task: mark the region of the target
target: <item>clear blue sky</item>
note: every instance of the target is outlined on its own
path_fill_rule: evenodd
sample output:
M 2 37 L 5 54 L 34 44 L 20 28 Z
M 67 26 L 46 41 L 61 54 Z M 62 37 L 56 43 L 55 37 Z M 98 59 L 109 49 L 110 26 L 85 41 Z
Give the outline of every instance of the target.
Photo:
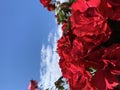
M 27 90 L 28 84 L 30 79 L 35 79 L 38 81 L 39 81 L 40 57 L 40 51 L 42 44 L 43 43 L 47 44 L 47 36 L 50 31 L 54 27 L 55 23 L 53 14 L 48 12 L 49 11 L 45 10 L 39 2 L 39 0 L 0 0 L 0 90 Z

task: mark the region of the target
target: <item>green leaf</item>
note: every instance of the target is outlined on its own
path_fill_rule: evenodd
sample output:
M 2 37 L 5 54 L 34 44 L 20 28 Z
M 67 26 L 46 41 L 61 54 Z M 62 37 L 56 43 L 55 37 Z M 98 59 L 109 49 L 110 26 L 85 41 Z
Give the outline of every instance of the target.
M 61 86 L 57 89 L 60 90 L 64 90 L 64 88 L 65 87 Z
M 58 18 L 57 19 L 59 23 L 62 23 L 64 20 L 64 13 L 60 10 L 58 13 Z

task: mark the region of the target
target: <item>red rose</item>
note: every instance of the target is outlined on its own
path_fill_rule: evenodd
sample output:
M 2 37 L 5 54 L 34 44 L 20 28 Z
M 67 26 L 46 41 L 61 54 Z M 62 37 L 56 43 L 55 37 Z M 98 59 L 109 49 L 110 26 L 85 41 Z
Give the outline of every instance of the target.
M 107 23 L 106 21 L 98 11 L 96 8 L 88 8 L 86 12 L 85 13 L 81 13 L 79 10 L 75 11 L 73 11 L 71 16 L 70 19 L 71 17 L 71 22 L 73 33 L 78 37 L 82 38 L 87 44 L 87 46 L 89 46 L 92 50 L 92 47 L 95 47 L 104 42 L 108 40 L 110 36 L 111 32 L 108 26 L 107 27 Z
M 40 2 L 44 5 L 42 6 L 46 7 L 50 4 L 51 0 L 40 0 Z
M 113 45 L 104 49 L 104 52 L 101 53 L 103 53 L 101 57 L 98 57 L 98 60 L 97 58 L 95 62 L 95 59 L 94 62 L 98 63 L 98 65 L 102 66 L 99 68 L 97 68 L 97 72 L 96 72 L 94 77 L 93 80 L 94 86 L 100 90 L 109 90 L 107 89 L 113 90 L 113 88 L 117 86 L 119 84 L 117 79 L 115 75 L 120 75 L 120 44 L 113 44 Z M 96 61 L 98 61 L 99 59 L 99 62 Z
M 49 4 L 47 7 L 48 10 L 51 11 L 55 10 L 55 4 Z
M 94 76 L 93 81 L 93 85 L 99 90 L 113 90 L 115 86 L 116 87 L 118 85 L 118 81 L 115 75 L 111 74 L 110 70 L 106 68 L 106 69 L 97 70 L 97 71 Z

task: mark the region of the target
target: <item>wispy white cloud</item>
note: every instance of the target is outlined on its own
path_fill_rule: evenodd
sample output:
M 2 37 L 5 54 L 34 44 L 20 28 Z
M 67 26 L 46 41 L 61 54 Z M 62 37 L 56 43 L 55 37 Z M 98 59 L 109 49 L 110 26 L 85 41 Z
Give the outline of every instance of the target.
M 48 36 L 48 40 L 49 44 L 50 42 L 52 43 L 46 46 L 44 44 L 42 45 L 41 54 L 40 70 L 40 84 L 38 84 L 42 86 L 40 87 L 44 90 L 47 88 L 52 88 L 52 90 L 55 90 L 55 87 L 52 86 L 54 86 L 54 82 L 58 80 L 57 79 L 61 76 L 61 72 L 58 64 L 59 60 L 59 57 L 57 53 L 56 52 L 57 45 L 57 41 L 60 37 L 62 34 L 61 30 L 61 26 L 58 26 L 58 30 L 54 30 L 56 31 L 54 33 L 50 33 Z
M 52 38 L 53 35 L 51 31 L 48 36 L 48 42 L 50 42 Z

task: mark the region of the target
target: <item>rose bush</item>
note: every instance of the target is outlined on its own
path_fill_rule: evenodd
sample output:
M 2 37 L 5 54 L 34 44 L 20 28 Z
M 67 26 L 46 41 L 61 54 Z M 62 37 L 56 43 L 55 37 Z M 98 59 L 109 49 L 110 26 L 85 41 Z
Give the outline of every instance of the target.
M 62 30 L 63 34 L 62 37 L 58 40 L 57 45 L 57 51 L 60 57 L 59 64 L 63 77 L 66 78 L 70 86 L 70 90 L 115 90 L 119 83 L 118 79 L 117 79 L 116 75 L 120 75 L 120 42 L 116 42 L 113 40 L 117 39 L 120 40 L 120 37 L 119 39 L 117 38 L 120 33 L 120 28 L 112 26 L 112 24 L 115 24 L 120 21 L 120 1 L 118 0 L 69 0 L 69 2 L 66 2 L 57 6 L 54 6 L 54 9 L 49 8 L 48 10 L 53 10 L 57 7 L 56 11 L 57 10 L 59 9 L 59 11 L 57 11 L 56 17 L 59 24 L 62 24 Z M 43 5 L 48 8 L 50 2 L 46 4 L 44 1 Z M 115 20 L 115 23 L 110 21 Z M 115 33 L 117 33 L 117 36 L 115 36 Z M 116 31 L 114 30 L 117 29 Z

